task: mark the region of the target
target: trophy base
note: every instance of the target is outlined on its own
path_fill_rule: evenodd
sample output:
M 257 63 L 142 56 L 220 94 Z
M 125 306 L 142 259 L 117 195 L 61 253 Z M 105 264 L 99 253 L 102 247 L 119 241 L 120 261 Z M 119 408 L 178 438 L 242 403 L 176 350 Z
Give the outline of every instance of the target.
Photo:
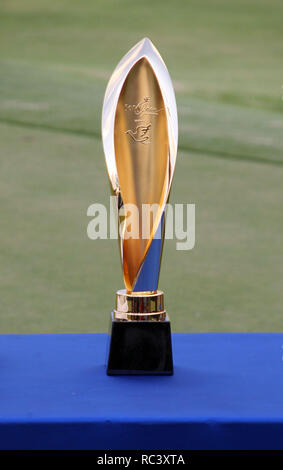
M 162 321 L 124 321 L 116 320 L 112 311 L 110 323 L 110 340 L 108 356 L 107 371 L 107 375 L 173 375 L 173 365 L 171 335 L 170 321 L 168 316 Z

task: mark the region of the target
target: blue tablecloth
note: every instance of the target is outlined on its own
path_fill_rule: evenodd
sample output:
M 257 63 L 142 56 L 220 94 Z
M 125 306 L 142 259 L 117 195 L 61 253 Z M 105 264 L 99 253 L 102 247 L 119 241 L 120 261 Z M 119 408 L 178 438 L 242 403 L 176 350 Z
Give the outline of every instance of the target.
M 173 344 L 175 375 L 171 377 L 110 377 L 105 374 L 106 334 L 70 334 L 66 335 L 0 335 L 0 449 L 137 449 L 283 449 L 283 334 L 173 334 Z

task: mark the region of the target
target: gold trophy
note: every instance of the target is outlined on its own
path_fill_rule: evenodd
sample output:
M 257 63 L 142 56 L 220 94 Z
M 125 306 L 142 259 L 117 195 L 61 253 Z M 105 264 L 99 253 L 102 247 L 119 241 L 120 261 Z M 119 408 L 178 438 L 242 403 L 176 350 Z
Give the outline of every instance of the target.
M 177 110 L 174 91 L 168 71 L 158 51 L 149 39 L 145 38 L 133 47 L 122 59 L 112 74 L 105 93 L 102 117 L 102 134 L 105 157 L 112 192 L 115 197 L 118 219 L 118 231 L 125 289 L 118 291 L 116 295 L 116 306 L 111 315 L 111 334 L 107 370 L 108 375 L 152 374 L 159 375 L 172 375 L 173 369 L 170 322 L 164 307 L 164 293 L 158 289 L 158 283 L 165 227 L 165 209 L 169 196 L 174 170 L 177 152 L 178 132 Z

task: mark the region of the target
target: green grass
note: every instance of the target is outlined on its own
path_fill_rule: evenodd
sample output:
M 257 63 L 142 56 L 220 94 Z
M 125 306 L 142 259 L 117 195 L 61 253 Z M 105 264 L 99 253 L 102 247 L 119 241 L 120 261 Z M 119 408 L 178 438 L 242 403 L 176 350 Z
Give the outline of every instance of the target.
M 103 97 L 108 78 L 122 55 L 142 37 L 149 36 L 157 46 L 165 60 L 175 85 L 179 114 L 180 146 L 172 192 L 171 203 L 196 203 L 196 245 L 193 251 L 175 251 L 175 241 L 166 241 L 159 285 L 166 292 L 166 304 L 175 331 L 282 331 L 283 221 L 282 215 L 283 197 L 283 60 L 282 1 L 276 0 L 156 1 L 152 2 L 72 0 L 1 0 L 0 5 L 0 198 L 0 296 L 1 300 L 0 332 L 28 333 L 106 331 L 110 311 L 114 304 L 115 291 L 123 285 L 117 241 L 90 241 L 87 237 L 87 207 L 94 202 L 108 203 L 109 191 L 100 134 L 100 120 Z

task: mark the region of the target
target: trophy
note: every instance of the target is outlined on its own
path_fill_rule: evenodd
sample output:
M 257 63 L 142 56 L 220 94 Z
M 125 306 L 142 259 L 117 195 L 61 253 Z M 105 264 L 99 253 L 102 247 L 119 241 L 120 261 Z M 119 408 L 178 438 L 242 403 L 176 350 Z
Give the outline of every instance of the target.
M 178 130 L 177 111 L 174 91 L 168 71 L 158 51 L 149 39 L 145 38 L 133 47 L 122 59 L 112 74 L 105 93 L 102 117 L 102 131 L 103 145 L 111 190 L 116 202 L 120 251 L 125 288 L 116 292 L 116 305 L 111 315 L 111 332 L 108 356 L 107 373 L 111 375 L 173 375 L 173 368 L 170 321 L 164 306 L 164 294 L 158 287 L 158 283 L 165 228 L 165 212 L 173 176 L 177 152 Z

